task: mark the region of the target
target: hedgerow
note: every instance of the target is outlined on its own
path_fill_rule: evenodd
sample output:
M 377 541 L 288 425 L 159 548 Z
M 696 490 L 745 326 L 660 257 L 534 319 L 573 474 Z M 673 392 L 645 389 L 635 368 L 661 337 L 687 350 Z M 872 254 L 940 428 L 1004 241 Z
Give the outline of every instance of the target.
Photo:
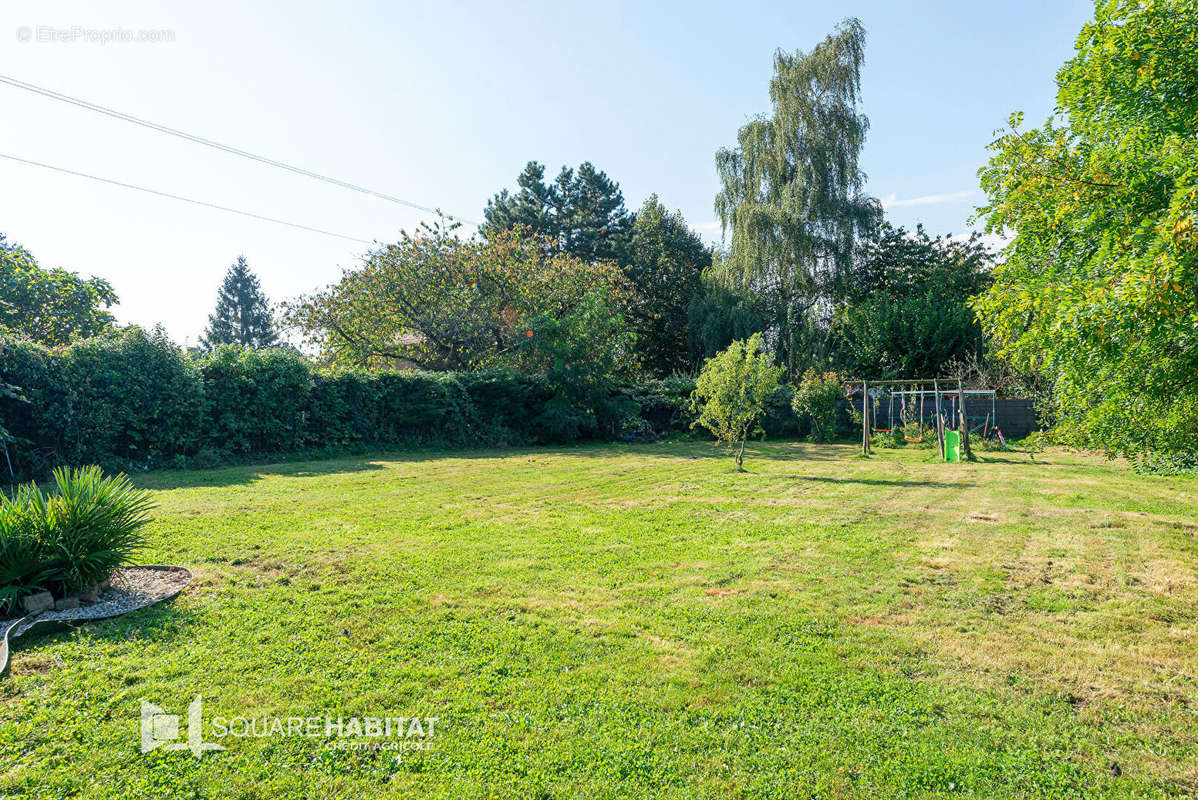
M 379 447 L 422 445 L 469 447 L 562 443 L 591 439 L 651 438 L 690 428 L 688 398 L 694 382 L 683 377 L 623 386 L 590 385 L 567 394 L 559 381 L 502 370 L 471 372 L 376 372 L 318 369 L 298 351 L 283 349 L 254 350 L 225 345 L 203 356 L 188 357 L 164 336 L 133 327 L 57 349 L 18 339 L 0 339 L 0 383 L 14 389 L 0 394 L 0 427 L 9 431 L 7 446 L 13 472 L 0 460 L 0 483 L 44 476 L 55 466 L 89 464 L 127 471 L 173 466 L 210 466 L 232 460 L 297 453 L 325 453 Z M 795 418 L 787 410 L 788 396 L 772 402 L 770 432 L 793 432 Z

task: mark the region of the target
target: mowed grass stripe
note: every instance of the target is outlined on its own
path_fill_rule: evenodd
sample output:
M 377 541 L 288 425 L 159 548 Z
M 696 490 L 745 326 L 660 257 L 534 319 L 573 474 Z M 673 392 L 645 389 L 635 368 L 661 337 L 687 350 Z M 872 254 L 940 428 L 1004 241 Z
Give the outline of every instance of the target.
M 932 461 L 927 450 L 882 451 L 867 461 L 843 445 L 752 444 L 745 474 L 734 473 L 724 452 L 704 442 L 463 453 L 421 453 L 142 476 L 160 503 L 151 559 L 194 566 L 197 584 L 170 606 L 23 645 L 0 692 L 0 796 L 471 797 L 1065 797 L 1179 796 L 1198 791 L 1193 633 L 1197 617 L 1191 519 L 1184 483 L 1135 476 L 1120 465 L 1066 452 L 982 454 L 990 463 L 951 466 Z M 179 711 L 199 692 L 209 714 L 431 713 L 444 719 L 436 752 L 395 757 L 376 753 L 329 754 L 306 740 L 239 740 L 215 756 L 136 752 L 139 697 Z M 1063 508 L 1046 507 L 1044 497 L 1069 497 Z

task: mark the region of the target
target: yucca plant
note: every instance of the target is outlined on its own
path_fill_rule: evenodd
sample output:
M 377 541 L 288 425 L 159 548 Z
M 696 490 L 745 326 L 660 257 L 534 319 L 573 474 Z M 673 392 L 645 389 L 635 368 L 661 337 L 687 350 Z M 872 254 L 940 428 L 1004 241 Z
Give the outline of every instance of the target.
M 64 561 L 63 592 L 77 591 L 104 580 L 145 544 L 143 529 L 150 520 L 149 512 L 153 505 L 147 491 L 134 487 L 126 475 L 105 476 L 99 466 L 88 466 L 70 470 L 60 467 L 52 472 L 56 493 L 42 496 L 45 500 L 38 505 L 45 527 L 39 536 L 60 554 Z
M 60 583 L 62 575 L 61 565 L 56 562 L 36 534 L 34 520 L 29 505 L 24 502 L 15 502 L 0 493 L 0 617 L 15 611 L 22 597 L 36 592 L 48 590 L 53 585 Z
M 150 521 L 151 502 L 147 491 L 135 488 L 126 475 L 106 476 L 98 466 L 73 469 L 59 468 L 53 472 L 54 489 L 46 493 L 34 484 L 21 485 L 12 499 L 5 498 L 0 506 L 0 611 L 12 611 L 22 596 L 46 589 L 59 596 L 76 592 L 106 579 L 144 545 L 143 527 Z

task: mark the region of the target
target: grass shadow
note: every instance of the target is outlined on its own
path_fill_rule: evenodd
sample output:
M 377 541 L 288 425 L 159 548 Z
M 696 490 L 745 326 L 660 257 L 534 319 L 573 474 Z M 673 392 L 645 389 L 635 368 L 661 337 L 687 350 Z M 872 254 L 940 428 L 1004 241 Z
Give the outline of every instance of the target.
M 132 475 L 138 486 L 154 490 L 167 490 L 203 487 L 219 488 L 251 484 L 267 476 L 314 478 L 328 475 L 382 470 L 382 462 L 414 462 L 451 459 L 471 460 L 563 456 L 583 458 L 607 458 L 627 455 L 674 459 L 731 459 L 729 450 L 711 441 L 662 441 L 657 443 L 592 442 L 564 445 L 523 446 L 506 448 L 452 449 L 437 447 L 402 449 L 383 449 L 350 455 L 341 454 L 291 461 L 282 456 L 275 460 L 191 470 L 161 470 Z M 746 449 L 746 458 L 778 460 L 839 461 L 848 454 L 848 448 L 840 444 L 817 444 L 793 441 L 749 444 Z
M 755 473 L 763 477 L 780 478 L 797 481 L 836 484 L 852 484 L 872 486 L 879 486 L 913 488 L 944 488 L 963 489 L 973 487 L 977 485 L 970 482 L 950 482 L 926 480 L 907 480 L 863 478 L 844 478 L 776 473 Z
M 158 490 L 204 487 L 226 487 L 251 484 L 267 476 L 282 476 L 304 478 L 314 478 L 336 474 L 382 470 L 379 460 L 397 460 L 397 454 L 374 454 L 366 456 L 332 457 L 326 460 L 282 461 L 278 462 L 217 467 L 200 470 L 165 470 L 132 476 L 138 486 L 149 489 Z
M 574 444 L 471 449 L 436 447 L 401 449 L 383 449 L 350 455 L 343 454 L 289 461 L 282 457 L 275 461 L 223 466 L 200 470 L 164 470 L 134 475 L 135 482 L 144 488 L 162 490 L 204 487 L 219 488 L 252 484 L 268 476 L 316 478 L 330 475 L 383 470 L 385 462 L 410 463 L 437 460 L 525 459 L 546 456 L 594 459 L 627 456 L 676 460 L 720 460 L 732 458 L 731 450 L 712 441 L 700 440 L 664 440 L 656 443 L 592 442 Z M 816 443 L 799 440 L 776 441 L 747 443 L 745 461 L 824 462 L 846 462 L 858 456 L 858 444 L 847 442 Z M 996 458 L 987 461 L 1026 464 L 1022 459 Z

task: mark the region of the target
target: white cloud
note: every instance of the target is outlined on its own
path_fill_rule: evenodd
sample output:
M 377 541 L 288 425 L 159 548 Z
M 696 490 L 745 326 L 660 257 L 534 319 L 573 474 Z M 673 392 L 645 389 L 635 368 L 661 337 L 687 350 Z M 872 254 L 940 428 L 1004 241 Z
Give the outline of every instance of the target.
M 883 206 L 888 209 L 897 207 L 935 205 L 955 202 L 966 199 L 976 194 L 977 190 L 973 189 L 949 193 L 940 193 L 899 200 L 893 193 L 881 199 Z

